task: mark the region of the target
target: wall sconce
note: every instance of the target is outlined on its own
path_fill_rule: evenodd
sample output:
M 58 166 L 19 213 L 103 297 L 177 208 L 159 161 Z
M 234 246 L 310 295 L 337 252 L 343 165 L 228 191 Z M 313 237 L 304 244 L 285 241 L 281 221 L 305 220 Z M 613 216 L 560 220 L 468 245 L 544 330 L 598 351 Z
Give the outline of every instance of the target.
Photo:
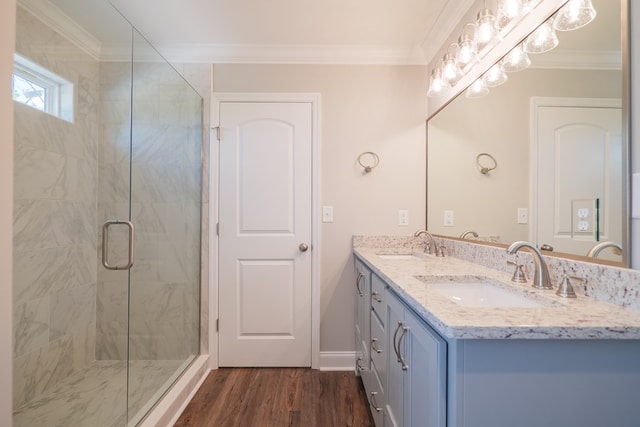
M 554 28 L 559 31 L 568 31 L 580 28 L 588 24 L 596 17 L 597 13 L 592 4 L 592 0 L 571 0 L 558 11 L 553 23 Z

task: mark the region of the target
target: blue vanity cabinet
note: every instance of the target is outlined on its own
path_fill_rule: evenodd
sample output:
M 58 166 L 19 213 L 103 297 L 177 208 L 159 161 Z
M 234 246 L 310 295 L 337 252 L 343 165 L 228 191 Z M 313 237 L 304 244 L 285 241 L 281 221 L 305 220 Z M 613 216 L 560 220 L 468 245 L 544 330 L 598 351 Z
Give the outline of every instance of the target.
M 387 382 L 386 395 L 387 401 L 384 413 L 386 427 L 418 426 L 423 427 L 446 427 L 447 342 L 425 322 L 416 316 L 391 290 L 387 288 L 386 297 L 387 354 Z

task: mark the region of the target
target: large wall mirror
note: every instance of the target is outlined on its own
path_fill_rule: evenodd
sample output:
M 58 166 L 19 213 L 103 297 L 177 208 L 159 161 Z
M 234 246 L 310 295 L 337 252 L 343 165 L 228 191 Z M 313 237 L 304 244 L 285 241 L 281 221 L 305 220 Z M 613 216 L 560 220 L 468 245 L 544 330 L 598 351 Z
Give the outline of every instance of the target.
M 427 226 L 432 233 L 446 236 L 471 238 L 505 244 L 518 240 L 526 240 L 559 253 L 593 257 L 626 264 L 624 250 L 628 245 L 626 195 L 628 139 L 623 101 L 622 18 L 624 1 L 592 0 L 598 16 L 587 25 L 573 31 L 557 32 L 559 43 L 555 49 L 541 54 L 530 54 L 531 66 L 523 71 L 508 73 L 507 83 L 491 88 L 486 96 L 471 98 L 462 93 L 428 120 L 428 155 Z

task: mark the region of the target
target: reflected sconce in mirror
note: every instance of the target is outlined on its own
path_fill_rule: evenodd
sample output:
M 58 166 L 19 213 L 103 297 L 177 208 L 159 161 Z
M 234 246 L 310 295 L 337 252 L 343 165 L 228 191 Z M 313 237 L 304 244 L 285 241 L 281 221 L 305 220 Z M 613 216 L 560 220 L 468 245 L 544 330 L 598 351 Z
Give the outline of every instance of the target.
M 558 46 L 559 42 L 556 32 L 552 24 L 551 20 L 547 20 L 530 35 L 525 40 L 523 46 L 524 51 L 528 53 L 537 54 L 547 52 Z
M 497 168 L 497 162 L 495 158 L 491 155 L 487 153 L 479 153 L 476 158 L 476 163 L 482 175 L 487 175 L 491 171 Z
M 571 31 L 582 27 L 588 24 L 596 17 L 597 13 L 593 5 L 591 0 L 569 0 L 557 13 L 553 23 L 554 28 L 559 31 Z
M 358 164 L 364 169 L 364 173 L 367 174 L 371 172 L 379 163 L 379 158 L 377 154 L 373 152 L 368 151 L 360 154 L 357 159 Z

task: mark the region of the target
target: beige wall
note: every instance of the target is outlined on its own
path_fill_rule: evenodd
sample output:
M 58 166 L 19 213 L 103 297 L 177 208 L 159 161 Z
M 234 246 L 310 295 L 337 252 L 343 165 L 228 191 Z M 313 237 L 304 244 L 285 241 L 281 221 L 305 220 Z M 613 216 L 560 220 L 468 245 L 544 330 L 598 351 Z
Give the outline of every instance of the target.
M 13 334 L 12 321 L 12 251 L 13 197 L 13 102 L 10 96 L 10 84 L 13 67 L 13 56 L 15 41 L 15 14 L 16 4 L 15 0 L 3 0 L 0 4 L 0 79 L 2 90 L 0 94 L 0 115 L 2 122 L 0 129 L 0 197 L 0 261 L 0 285 L 2 289 L 0 293 L 0 425 L 10 426 L 12 422 L 12 365 L 13 351 L 12 338 Z
M 312 92 L 321 94 L 321 205 L 329 205 L 334 207 L 334 222 L 321 225 L 321 351 L 348 351 L 354 349 L 354 276 L 351 253 L 351 236 L 355 234 L 382 234 L 407 235 L 424 226 L 425 210 L 425 166 L 426 68 L 421 66 L 336 66 L 314 65 L 214 65 L 214 92 Z M 357 164 L 357 156 L 364 151 L 372 151 L 378 154 L 381 164 L 366 176 Z M 409 209 L 410 223 L 408 227 L 397 226 L 399 209 Z
M 530 69 L 522 72 L 511 74 L 507 83 L 491 90 L 488 96 L 477 99 L 468 99 L 461 95 L 429 121 L 428 146 L 429 159 L 428 218 L 429 229 L 434 233 L 458 237 L 465 230 L 475 230 L 482 236 L 497 236 L 503 244 L 519 240 L 530 240 L 528 224 L 517 224 L 517 207 L 529 208 L 530 194 L 529 148 L 530 100 L 532 96 L 547 97 L 619 98 L 621 84 L 619 71 L 595 71 Z M 498 160 L 498 168 L 486 175 L 481 175 L 474 162 L 480 152 L 488 152 Z M 455 227 L 443 227 L 443 209 L 454 210 Z

